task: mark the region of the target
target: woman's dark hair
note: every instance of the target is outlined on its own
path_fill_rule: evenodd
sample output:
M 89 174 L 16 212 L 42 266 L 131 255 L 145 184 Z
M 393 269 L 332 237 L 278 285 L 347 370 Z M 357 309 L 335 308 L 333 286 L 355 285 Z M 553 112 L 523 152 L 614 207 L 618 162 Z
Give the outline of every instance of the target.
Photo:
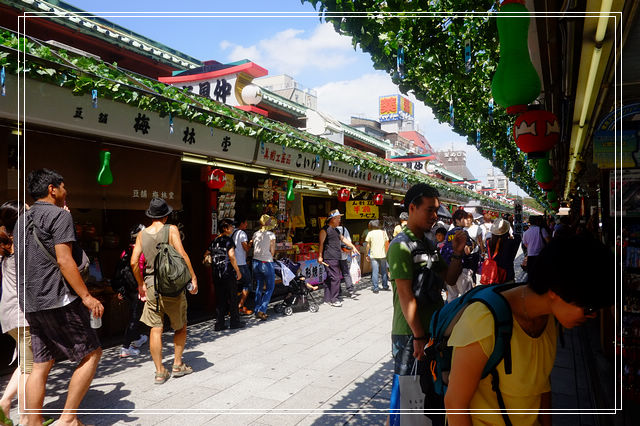
M 44 168 L 31 171 L 27 178 L 27 190 L 35 201 L 36 200 L 46 197 L 48 194 L 48 188 L 50 184 L 57 188 L 63 183 L 63 177 L 54 170 Z
M 219 222 L 219 224 L 220 232 L 224 232 L 227 229 L 231 227 L 233 227 L 233 221 L 230 219 L 224 219 Z
M 19 208 L 18 200 L 12 200 L 6 202 L 0 206 L 0 255 L 5 256 L 11 254 L 11 247 L 13 243 L 12 235 L 19 215 L 23 212 L 23 208 Z
M 446 229 L 442 227 L 438 227 L 435 231 L 435 234 L 439 234 L 446 235 L 447 231 Z
M 467 217 L 467 213 L 466 211 L 462 209 L 458 209 L 453 213 L 452 218 L 453 223 L 455 224 L 456 221 L 459 221 L 464 219 Z
M 572 236 L 565 238 L 553 240 L 542 250 L 535 265 L 535 270 L 529 270 L 529 286 L 536 294 L 543 294 L 550 290 L 559 295 L 564 301 L 583 307 L 587 307 L 596 309 L 613 305 L 614 299 L 614 288 L 615 284 L 614 275 L 615 262 L 613 253 L 604 245 L 590 236 Z

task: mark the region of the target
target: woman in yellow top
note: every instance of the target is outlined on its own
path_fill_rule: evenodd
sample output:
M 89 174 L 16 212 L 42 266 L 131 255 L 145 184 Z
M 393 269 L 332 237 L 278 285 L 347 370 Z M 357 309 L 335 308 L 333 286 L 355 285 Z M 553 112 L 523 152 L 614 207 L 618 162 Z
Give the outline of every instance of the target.
M 551 416 L 537 411 L 551 408 L 551 388 L 549 378 L 554 363 L 556 351 L 556 326 L 554 318 L 564 327 L 571 328 L 595 317 L 599 309 L 613 304 L 614 284 L 610 271 L 614 268 L 613 255 L 605 246 L 593 239 L 585 237 L 573 237 L 552 241 L 541 254 L 537 271 L 527 284 L 506 290 L 502 293 L 511 307 L 513 318 L 513 328 L 511 342 L 512 374 L 505 374 L 504 359 L 497 367 L 501 392 L 511 423 L 515 425 L 551 425 Z M 484 304 L 476 302 L 468 306 L 455 326 L 447 344 L 454 347 L 450 377 L 445 399 L 449 425 L 499 425 L 505 423 L 500 412 L 497 395 L 491 388 L 491 375 L 481 379 L 481 373 L 494 348 L 494 318 Z M 590 268 L 584 265 L 599 265 Z

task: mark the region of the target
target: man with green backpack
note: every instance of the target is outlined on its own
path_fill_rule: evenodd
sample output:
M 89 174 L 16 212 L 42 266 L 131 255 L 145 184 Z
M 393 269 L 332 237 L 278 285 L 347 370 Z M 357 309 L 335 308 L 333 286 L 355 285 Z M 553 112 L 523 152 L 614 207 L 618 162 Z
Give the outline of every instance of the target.
M 191 367 L 182 362 L 182 354 L 185 346 L 187 334 L 187 305 L 185 291 L 190 282 L 189 292 L 195 295 L 198 290 L 197 279 L 188 256 L 183 247 L 178 229 L 175 225 L 166 225 L 167 219 L 173 209 L 162 198 L 153 198 L 145 215 L 153 220 L 152 224 L 139 233 L 131 257 L 131 266 L 138 285 L 138 291 L 145 304 L 141 318 L 142 322 L 151 327 L 149 344 L 152 358 L 156 368 L 154 384 L 163 384 L 171 376 L 180 377 L 193 372 Z M 162 343 L 163 321 L 165 313 L 169 318 L 174 331 L 174 345 L 175 355 L 172 371 L 167 370 L 162 363 Z M 144 279 L 139 266 L 139 258 L 142 253 L 145 257 Z

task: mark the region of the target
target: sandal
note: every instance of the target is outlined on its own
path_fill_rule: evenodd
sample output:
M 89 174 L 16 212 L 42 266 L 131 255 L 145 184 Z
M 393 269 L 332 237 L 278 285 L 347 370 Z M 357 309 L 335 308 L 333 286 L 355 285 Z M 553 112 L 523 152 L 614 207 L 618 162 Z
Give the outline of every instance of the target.
M 163 372 L 156 372 L 155 375 L 154 383 L 159 385 L 165 383 L 171 375 L 169 371 L 165 368 Z
M 185 375 L 191 374 L 193 371 L 192 367 L 191 367 L 184 363 L 180 364 L 182 365 L 173 365 L 172 373 L 174 377 L 181 377 Z

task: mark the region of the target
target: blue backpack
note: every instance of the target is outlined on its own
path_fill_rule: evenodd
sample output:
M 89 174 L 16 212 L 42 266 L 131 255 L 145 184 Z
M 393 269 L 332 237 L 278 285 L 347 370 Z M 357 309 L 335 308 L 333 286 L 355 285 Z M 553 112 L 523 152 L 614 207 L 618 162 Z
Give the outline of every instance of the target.
M 425 353 L 429 366 L 434 391 L 439 397 L 444 398 L 449 381 L 453 348 L 447 344 L 453 329 L 467 306 L 474 302 L 480 302 L 485 304 L 493 316 L 495 325 L 495 340 L 494 349 L 483 370 L 481 378 L 492 375 L 492 388 L 496 393 L 498 402 L 506 425 L 511 425 L 499 387 L 499 377 L 496 368 L 503 359 L 506 374 L 511 374 L 512 370 L 511 355 L 511 340 L 513 324 L 512 312 L 507 301 L 500 293 L 521 284 L 510 283 L 506 284 L 487 286 L 477 286 L 460 297 L 438 309 L 432 316 L 429 329 L 430 339 L 425 349 Z

